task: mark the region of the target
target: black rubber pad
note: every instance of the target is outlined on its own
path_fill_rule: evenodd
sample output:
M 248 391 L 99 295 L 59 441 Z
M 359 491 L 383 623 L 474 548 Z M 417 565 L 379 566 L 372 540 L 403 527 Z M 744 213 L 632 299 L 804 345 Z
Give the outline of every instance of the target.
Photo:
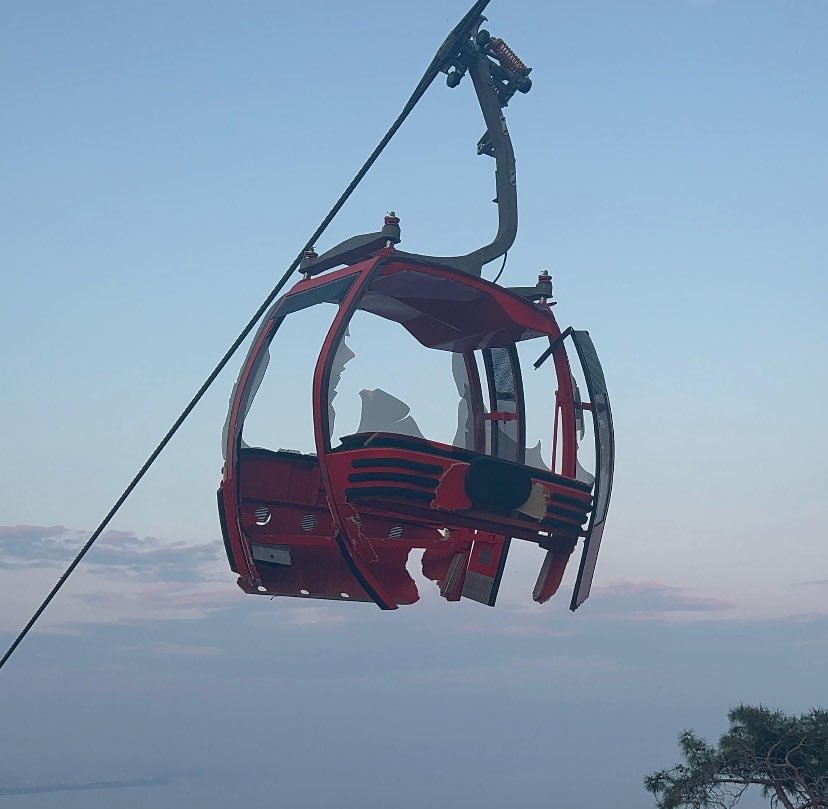
M 475 506 L 508 512 L 523 504 L 530 496 L 532 485 L 531 471 L 526 467 L 489 457 L 482 456 L 472 460 L 466 473 L 465 484 L 466 491 Z

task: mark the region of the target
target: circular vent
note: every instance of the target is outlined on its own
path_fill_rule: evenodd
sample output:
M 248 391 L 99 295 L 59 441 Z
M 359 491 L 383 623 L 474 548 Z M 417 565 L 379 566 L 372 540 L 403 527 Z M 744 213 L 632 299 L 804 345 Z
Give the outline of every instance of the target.
M 255 520 L 257 525 L 262 526 L 268 524 L 271 519 L 271 512 L 269 508 L 263 506 L 256 509 L 254 513 Z
M 394 539 L 401 538 L 403 534 L 403 528 L 400 526 L 396 526 L 391 528 L 389 532 L 388 537 Z
M 311 531 L 315 529 L 317 525 L 317 519 L 316 515 L 312 514 L 306 514 L 302 519 L 301 524 L 302 530 L 307 531 Z

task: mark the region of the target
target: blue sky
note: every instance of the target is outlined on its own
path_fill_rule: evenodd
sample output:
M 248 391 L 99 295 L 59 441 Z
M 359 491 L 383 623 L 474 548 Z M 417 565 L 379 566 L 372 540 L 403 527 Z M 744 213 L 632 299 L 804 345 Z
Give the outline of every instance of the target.
M 413 807 L 449 794 L 461 808 L 548 797 L 550 774 L 564 796 L 583 797 L 586 747 L 614 767 L 589 796 L 625 808 L 650 804 L 639 777 L 674 759 L 674 734 L 685 725 L 716 734 L 727 706 L 744 699 L 796 710 L 823 702 L 828 620 L 828 556 L 824 548 L 826 440 L 819 409 L 828 394 L 826 355 L 828 130 L 825 3 L 669 0 L 550 3 L 492 1 L 489 24 L 533 67 L 534 90 L 507 108 L 517 152 L 521 226 L 503 281 L 524 285 L 544 266 L 554 274 L 560 321 L 590 330 L 602 357 L 613 401 L 618 445 L 616 489 L 593 599 L 573 617 L 563 599 L 538 610 L 527 603 L 537 559 L 525 548 L 513 560 L 501 608 L 443 605 L 425 587 L 423 604 L 397 614 L 244 598 L 222 561 L 214 494 L 221 468 L 219 437 L 238 361 L 218 381 L 82 569 L 3 675 L 0 709 L 4 735 L 0 782 L 170 775 L 171 786 L 152 788 L 153 805 L 222 804 L 252 765 L 261 805 L 278 793 L 304 805 L 360 805 L 361 797 Z M 0 492 L 0 642 L 19 626 L 275 281 L 398 111 L 462 6 L 423 0 L 414 10 L 370 0 L 345 4 L 32 2 L 3 8 L 0 29 L 0 354 L 7 382 L 0 403 L 5 429 Z M 494 229 L 492 164 L 473 154 L 482 127 L 469 86 L 450 91 L 438 80 L 319 245 L 376 228 L 387 210 L 399 212 L 407 250 L 438 254 L 474 248 Z M 106 794 L 14 798 L 22 806 L 108 805 Z M 123 789 L 117 799 L 144 805 L 147 796 Z

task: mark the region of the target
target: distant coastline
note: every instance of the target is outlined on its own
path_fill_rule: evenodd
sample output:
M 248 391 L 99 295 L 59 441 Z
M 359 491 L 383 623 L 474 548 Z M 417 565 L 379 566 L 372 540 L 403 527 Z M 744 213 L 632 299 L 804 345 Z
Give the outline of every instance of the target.
M 0 798 L 5 797 L 59 792 L 130 788 L 134 787 L 161 786 L 169 783 L 169 779 L 164 777 L 127 779 L 104 781 L 96 781 L 81 783 L 62 782 L 58 783 L 11 786 L 0 786 Z

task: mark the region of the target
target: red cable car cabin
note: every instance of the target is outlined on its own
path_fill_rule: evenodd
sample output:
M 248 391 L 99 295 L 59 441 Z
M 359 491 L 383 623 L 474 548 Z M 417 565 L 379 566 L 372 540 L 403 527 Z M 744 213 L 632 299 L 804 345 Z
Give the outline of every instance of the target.
M 478 28 L 482 19 L 476 6 L 438 51 L 433 67 L 448 73 L 449 87 L 470 74 L 487 127 L 477 153 L 495 157 L 499 228 L 493 242 L 466 255 L 438 258 L 398 252 L 399 220 L 391 214 L 380 232 L 353 237 L 319 257 L 310 249 L 300 267 L 304 277 L 271 308 L 253 342 L 232 396 L 224 438 L 225 463 L 218 505 L 228 558 L 243 591 L 271 595 L 374 602 L 385 610 L 417 601 L 419 593 L 405 566 L 411 549 L 423 549 L 422 571 L 450 602 L 464 597 L 494 605 L 512 538 L 535 543 L 547 551 L 532 596 L 543 603 L 556 592 L 571 554 L 583 537 L 581 560 L 570 608 L 576 609 L 589 594 L 611 491 L 614 453 L 611 413 L 602 371 L 587 331 L 560 330 L 551 309 L 552 286 L 545 273 L 535 287 L 505 288 L 481 278 L 482 267 L 506 253 L 517 235 L 517 207 L 514 152 L 501 110 L 515 93 L 530 90 L 529 70 L 504 43 Z M 455 378 L 458 420 L 455 436 L 427 439 L 420 425 L 446 422 L 447 397 L 435 394 L 439 374 L 424 375 L 420 359 L 407 364 L 392 354 L 383 360 L 384 367 L 428 395 L 426 406 L 413 413 L 404 400 L 380 389 L 358 391 L 362 411 L 352 430 L 342 428 L 342 415 L 352 403 L 340 391 L 353 377 L 349 327 L 367 318 L 369 342 L 393 349 L 395 336 L 405 337 L 423 352 L 439 352 L 445 359 L 443 376 Z M 242 431 L 276 341 L 284 361 L 311 344 L 322 328 L 325 340 L 307 364 L 313 367 L 312 389 L 291 407 L 285 401 L 298 390 L 292 370 L 276 378 L 286 396 L 265 413 L 265 421 L 291 428 L 312 412 L 313 444 L 301 453 L 289 448 L 247 446 Z M 543 459 L 538 446 L 527 449 L 526 409 L 519 349 L 539 345 L 535 366 L 554 372 L 554 384 L 541 393 L 552 454 Z M 585 410 L 592 416 L 594 475 L 587 474 L 578 462 L 578 437 L 583 435 Z M 566 337 L 574 344 L 590 401 L 582 403 L 566 350 Z M 308 315 L 314 325 L 291 331 L 291 325 Z M 314 314 L 323 310 L 332 315 L 323 327 Z M 381 338 L 382 324 L 394 331 Z
M 228 557 L 244 591 L 273 595 L 373 601 L 386 610 L 417 601 L 417 589 L 405 566 L 410 549 L 423 547 L 422 572 L 437 583 L 445 599 L 469 598 L 494 605 L 511 537 L 537 542 L 547 553 L 534 593 L 535 600 L 544 602 L 557 590 L 568 560 L 581 535 L 586 541 L 572 606 L 577 607 L 588 595 L 611 486 L 612 448 L 611 418 L 601 369 L 587 332 L 572 332 L 592 401 L 589 405 L 595 421 L 597 480 L 592 484 L 578 479 L 577 424 L 586 408 L 575 391 L 564 339 L 547 302 L 535 303 L 490 282 L 439 265 L 405 258 L 389 247 L 374 258 L 323 276 L 300 281 L 272 307 L 253 343 L 232 398 L 225 439 L 225 468 L 219 498 Z M 367 396 L 386 400 L 370 412 L 363 411 L 359 432 L 338 437 L 333 431 L 335 386 L 346 369 L 348 324 L 359 311 L 396 323 L 427 349 L 450 352 L 467 414 L 452 445 L 421 438 L 404 423 L 412 420 L 404 403 L 381 391 L 362 391 Z M 248 447 L 242 443 L 242 425 L 261 379 L 272 342 L 290 315 L 325 302 L 337 307 L 314 370 L 312 404 L 316 454 Z M 558 472 L 526 464 L 524 395 L 516 344 L 535 339 L 554 364 L 558 392 L 554 400 Z

